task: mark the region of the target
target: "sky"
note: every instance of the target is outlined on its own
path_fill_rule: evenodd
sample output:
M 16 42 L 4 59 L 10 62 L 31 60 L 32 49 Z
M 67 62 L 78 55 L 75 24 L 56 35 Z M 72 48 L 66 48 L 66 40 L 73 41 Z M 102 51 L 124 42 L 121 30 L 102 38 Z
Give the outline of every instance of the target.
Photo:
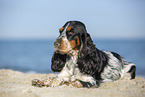
M 59 28 L 60 28 L 68 21 L 73 20 L 77 20 L 83 22 L 86 26 L 88 33 L 90 33 L 93 38 L 98 39 L 145 39 L 145 0 L 0 0 L 0 39 L 50 39 L 58 37 L 59 33 Z

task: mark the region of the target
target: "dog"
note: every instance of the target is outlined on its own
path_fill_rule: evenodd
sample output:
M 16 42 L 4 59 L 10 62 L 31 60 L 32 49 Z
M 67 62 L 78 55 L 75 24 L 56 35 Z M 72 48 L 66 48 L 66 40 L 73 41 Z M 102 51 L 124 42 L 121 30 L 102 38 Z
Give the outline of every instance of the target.
M 119 79 L 122 79 L 127 73 L 127 78 L 130 79 L 135 79 L 135 77 L 136 65 L 132 63 L 128 62 L 122 57 L 118 54 L 114 52 L 106 51 L 99 50 L 99 49 L 95 47 L 89 33 L 88 34 L 85 26 L 82 22 L 78 21 L 68 21 L 64 26 L 59 29 L 59 33 L 60 33 L 59 37 L 55 40 L 54 45 L 55 52 L 54 53 L 51 62 L 51 68 L 53 72 L 59 72 L 59 73 L 56 77 L 50 78 L 47 79 L 42 81 L 35 79 L 32 81 L 32 85 L 37 86 L 42 86 L 55 87 L 63 85 L 71 85 L 78 88 L 83 87 L 89 88 L 94 87 L 98 87 L 102 82 L 115 81 Z

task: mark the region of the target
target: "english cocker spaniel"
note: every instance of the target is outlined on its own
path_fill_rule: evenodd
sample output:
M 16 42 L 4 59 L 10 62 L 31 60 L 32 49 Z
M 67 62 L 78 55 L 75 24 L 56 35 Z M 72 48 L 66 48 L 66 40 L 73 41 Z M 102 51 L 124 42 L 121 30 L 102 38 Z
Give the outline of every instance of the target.
M 56 77 L 52 77 L 45 80 L 41 81 L 37 79 L 32 80 L 32 85 L 37 86 L 43 86 L 54 87 L 64 85 L 71 85 L 75 87 L 86 87 L 88 88 L 93 87 L 98 87 L 101 82 L 114 81 L 123 78 L 126 74 L 128 78 L 129 79 L 133 79 L 135 78 L 135 74 L 136 68 L 135 64 L 127 62 L 125 59 L 118 54 L 114 52 L 106 51 L 102 51 L 96 48 L 90 36 L 87 32 L 85 25 L 82 22 L 78 21 L 69 21 L 59 30 L 60 36 L 55 40 L 54 45 L 55 51 L 51 61 L 51 67 L 52 71 L 56 72 L 60 72 Z

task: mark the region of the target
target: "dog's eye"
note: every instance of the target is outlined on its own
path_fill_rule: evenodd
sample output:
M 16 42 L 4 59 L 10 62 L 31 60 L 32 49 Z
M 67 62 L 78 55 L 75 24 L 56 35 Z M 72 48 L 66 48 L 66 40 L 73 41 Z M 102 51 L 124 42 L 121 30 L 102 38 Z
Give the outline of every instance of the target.
M 75 32 L 67 32 L 68 35 L 71 35 Z

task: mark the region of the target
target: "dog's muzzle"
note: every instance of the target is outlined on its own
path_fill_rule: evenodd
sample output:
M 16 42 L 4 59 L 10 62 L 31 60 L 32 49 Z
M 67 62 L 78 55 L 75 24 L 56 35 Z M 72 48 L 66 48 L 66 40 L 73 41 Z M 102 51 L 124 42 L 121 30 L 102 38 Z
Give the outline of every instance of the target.
M 57 39 L 54 43 L 54 48 L 59 48 L 60 44 L 60 43 Z
M 61 44 L 61 40 L 60 39 L 56 39 L 54 43 L 54 45 L 55 51 L 59 51 L 60 49 Z

